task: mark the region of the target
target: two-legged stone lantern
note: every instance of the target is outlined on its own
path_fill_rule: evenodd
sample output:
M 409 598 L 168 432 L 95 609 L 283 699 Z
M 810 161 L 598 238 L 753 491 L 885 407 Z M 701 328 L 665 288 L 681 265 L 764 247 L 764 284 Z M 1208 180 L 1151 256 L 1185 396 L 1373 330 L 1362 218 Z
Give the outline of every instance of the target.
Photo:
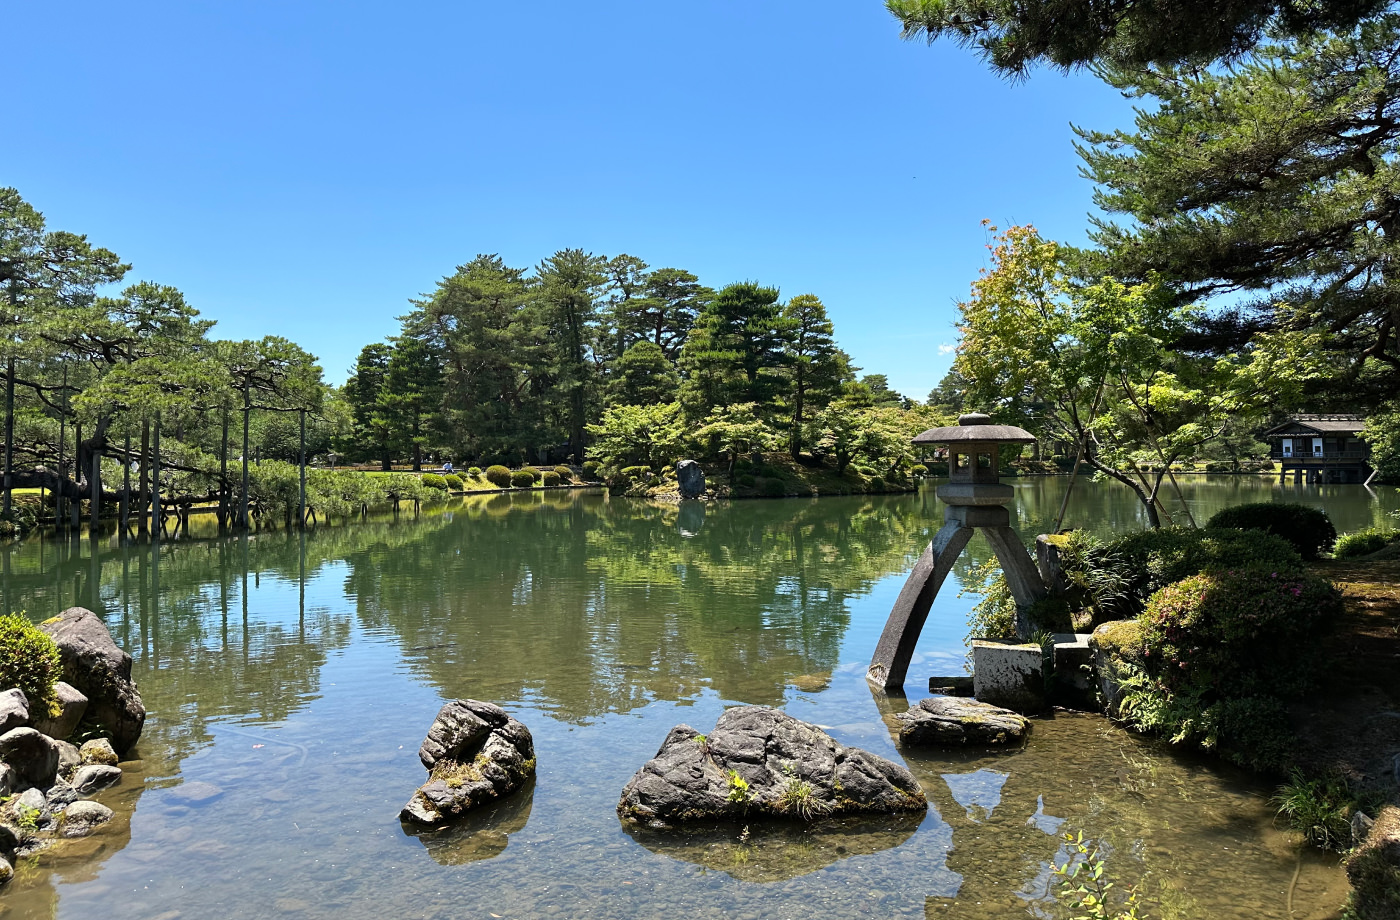
M 958 426 L 927 430 L 913 439 L 914 444 L 948 444 L 950 481 L 937 489 L 937 496 L 947 505 L 944 525 L 918 560 L 896 602 L 878 644 L 866 677 L 872 685 L 889 691 L 901 688 L 921 631 L 938 590 L 976 529 L 981 528 L 997 555 L 1018 609 L 1017 627 L 1022 639 L 1030 637 L 1026 609 L 1048 593 L 1035 564 L 1009 523 L 1007 504 L 1013 499 L 1013 489 L 998 480 L 998 448 L 1003 443 L 1034 443 L 1034 437 L 1019 427 L 988 424 L 990 418 L 983 414 L 961 415 Z

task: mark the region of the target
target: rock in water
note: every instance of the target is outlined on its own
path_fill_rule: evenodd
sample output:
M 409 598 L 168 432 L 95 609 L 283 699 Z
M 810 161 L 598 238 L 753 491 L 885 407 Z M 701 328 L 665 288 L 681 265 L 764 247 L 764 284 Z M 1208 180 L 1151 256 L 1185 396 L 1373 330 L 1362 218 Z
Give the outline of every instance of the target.
M 85 742 L 79 750 L 81 764 L 101 764 L 115 766 L 120 762 L 108 739 L 95 739 Z
M 89 796 L 118 783 L 122 777 L 122 772 L 119 767 L 99 764 L 90 764 L 79 768 L 74 774 L 70 782 L 73 787 L 83 796 Z
M 1031 724 L 1028 719 L 1012 711 L 972 699 L 938 696 L 925 699 L 897 717 L 900 721 L 899 742 L 910 746 L 980 744 L 1007 744 L 1020 741 L 1029 733 Z
M 88 801 L 80 801 L 69 805 L 64 813 L 60 827 L 61 836 L 67 838 L 81 837 L 89 835 L 98 827 L 110 821 L 114 815 L 113 811 L 100 803 Z
M 710 735 L 702 735 L 684 724 L 671 730 L 656 757 L 643 766 L 626 786 L 616 809 L 624 820 L 660 827 L 696 820 L 723 818 L 750 821 L 760 816 L 810 820 L 824 815 L 924 811 L 928 801 L 911 773 L 904 767 L 857 748 L 845 748 L 820 729 L 777 710 L 760 707 L 736 707 L 723 713 Z
M 695 499 L 703 496 L 706 490 L 706 481 L 704 473 L 699 464 L 695 460 L 680 460 L 676 466 L 678 492 L 683 499 Z
M 496 705 L 473 700 L 455 700 L 443 706 L 419 750 L 420 760 L 429 771 L 429 781 L 420 787 L 400 813 L 401 820 L 420 825 L 442 824 L 471 809 L 512 792 L 534 776 L 536 764 L 532 738 L 528 729 Z
M 39 628 L 51 636 L 59 647 L 65 681 L 88 697 L 88 711 L 109 735 L 118 754 L 127 752 L 139 738 L 146 716 L 139 692 L 130 677 L 132 658 L 118 647 L 100 618 L 85 608 L 75 607 L 39 624 Z

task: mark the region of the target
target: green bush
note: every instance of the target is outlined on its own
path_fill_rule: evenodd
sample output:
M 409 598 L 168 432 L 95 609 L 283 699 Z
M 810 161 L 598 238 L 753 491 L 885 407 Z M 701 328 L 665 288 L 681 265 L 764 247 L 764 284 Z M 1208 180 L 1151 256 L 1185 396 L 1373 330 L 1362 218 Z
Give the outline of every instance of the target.
M 1353 558 L 1375 553 L 1400 538 L 1400 532 L 1384 528 L 1368 528 L 1363 530 L 1343 535 L 1337 539 L 1334 548 L 1334 556 L 1339 559 Z
M 882 477 L 876 476 L 869 480 L 868 488 L 872 492 L 884 492 L 887 486 L 885 481 Z
M 573 472 L 568 466 L 560 465 L 554 466 L 554 471 L 560 478 L 561 482 L 568 482 L 572 480 L 573 476 Z
M 465 483 L 462 477 L 456 474 L 445 474 L 443 478 L 448 489 L 461 491 L 465 487 Z
M 775 478 L 765 478 L 761 490 L 761 494 L 767 497 L 782 497 L 786 495 L 786 489 L 782 480 Z
M 756 482 L 755 476 L 746 473 L 737 477 L 736 482 L 739 486 L 746 488 L 750 488 L 754 486 Z
M 558 473 L 553 470 L 548 470 L 543 472 L 542 477 L 542 484 L 545 486 L 558 486 L 560 483 L 560 477 Z
M 26 696 L 32 718 L 46 713 L 51 717 L 58 716 L 60 709 L 54 688 L 62 673 L 59 650 L 53 640 L 29 621 L 22 613 L 0 616 L 0 690 L 19 688 Z
M 1122 574 L 1115 599 L 1112 591 L 1101 586 L 1097 591 L 1097 600 L 1109 619 L 1128 618 L 1137 615 L 1155 592 L 1182 579 L 1203 573 L 1235 570 L 1255 567 L 1281 573 L 1302 572 L 1304 562 L 1296 549 L 1281 537 L 1255 530 L 1205 530 L 1177 527 L 1137 532 L 1096 547 L 1086 546 L 1078 559 L 1073 552 L 1063 553 L 1067 575 L 1073 580 L 1081 573 L 1089 575 L 1095 571 L 1106 579 L 1113 569 Z
M 598 481 L 600 468 L 600 463 L 594 459 L 583 462 L 582 471 L 583 478 L 587 481 Z
M 1291 542 L 1304 559 L 1312 560 L 1331 548 L 1336 538 L 1336 530 L 1324 511 L 1299 504 L 1263 502 L 1241 505 L 1225 509 L 1213 516 L 1207 523 L 1207 528 L 1230 528 L 1242 530 L 1260 530 L 1277 535 Z
M 421 482 L 425 487 L 440 490 L 447 490 L 448 484 L 444 476 L 438 474 L 429 473 L 421 475 Z
M 528 473 L 532 478 L 532 483 L 539 483 L 542 479 L 543 475 L 542 471 L 534 467 L 526 466 L 521 468 L 521 472 Z
M 917 477 L 928 475 L 928 467 L 921 464 L 915 464 L 910 469 L 910 475 Z
M 482 475 L 482 471 L 480 467 L 473 466 L 468 469 L 467 473 L 470 478 L 475 479 L 480 479 Z
M 516 488 L 529 488 L 534 486 L 536 480 L 532 472 L 527 470 L 521 469 L 510 474 L 510 485 Z
M 1301 833 L 1308 843 L 1324 849 L 1344 851 L 1351 847 L 1351 819 L 1359 804 L 1345 778 L 1338 774 L 1309 779 L 1295 769 L 1287 783 L 1279 787 L 1271 801 L 1279 815 L 1287 817 L 1291 827 Z
M 492 465 L 486 469 L 484 475 L 487 481 L 499 488 L 509 488 L 512 484 L 512 474 L 510 470 L 504 466 L 498 465 Z

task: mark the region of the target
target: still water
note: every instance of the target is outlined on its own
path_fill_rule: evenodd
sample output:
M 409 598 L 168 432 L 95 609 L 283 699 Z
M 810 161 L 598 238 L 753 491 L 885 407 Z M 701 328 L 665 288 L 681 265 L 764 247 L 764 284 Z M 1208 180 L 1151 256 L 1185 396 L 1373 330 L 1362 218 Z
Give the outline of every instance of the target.
M 929 489 L 916 495 L 659 506 L 582 491 L 476 497 L 352 526 L 220 540 L 213 536 L 122 547 L 114 538 L 33 539 L 2 552 L 4 604 L 39 618 L 76 603 L 99 611 L 135 661 L 135 674 L 151 717 L 122 785 L 102 796 L 119 817 L 100 834 L 23 864 L 0 900 L 5 917 L 46 918 L 535 918 L 1059 917 L 1050 879 L 1065 830 L 1104 840 L 1110 875 L 1140 887 L 1150 917 L 1330 917 L 1346 895 L 1335 859 L 1303 852 L 1273 824 L 1268 787 L 1224 767 L 1167 753 L 1092 716 L 1064 714 L 1038 723 L 1029 746 L 1012 753 L 901 753 L 862 674 L 905 573 L 941 521 L 941 508 Z M 728 704 L 772 705 L 824 726 L 839 740 L 907 763 L 931 799 L 928 815 L 801 827 L 709 829 L 686 837 L 625 829 L 613 813 L 619 790 L 677 722 L 706 730 Z M 538 754 L 538 781 L 496 809 L 448 832 L 407 834 L 395 815 L 424 776 L 415 751 L 442 700 L 469 696 L 501 703 L 532 729 Z M 1349 486 L 1281 486 L 1259 478 L 1199 478 L 1182 484 L 1197 520 L 1228 504 L 1274 498 L 1325 504 L 1342 532 L 1383 521 L 1400 506 L 1396 491 Z M 928 675 L 962 672 L 968 598 L 950 578 L 930 618 L 906 688 L 915 700 Z M 1116 484 L 1079 484 L 1066 523 L 1109 533 L 1143 526 L 1135 501 Z M 1017 480 L 1018 528 L 1029 538 L 1055 519 L 1064 479 Z

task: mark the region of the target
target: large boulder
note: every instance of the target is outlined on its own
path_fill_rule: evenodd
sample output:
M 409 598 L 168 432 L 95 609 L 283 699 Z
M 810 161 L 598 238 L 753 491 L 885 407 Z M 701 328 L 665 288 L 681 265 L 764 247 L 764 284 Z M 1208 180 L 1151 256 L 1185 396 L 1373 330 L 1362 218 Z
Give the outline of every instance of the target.
M 1353 889 L 1347 915 L 1363 920 L 1391 920 L 1400 916 L 1400 808 L 1387 806 L 1381 810 L 1364 842 L 1353 851 L 1346 864 L 1347 873 Z
M 33 727 L 55 739 L 64 740 L 72 736 L 80 723 L 89 703 L 88 697 L 76 688 L 64 681 L 58 681 L 53 690 L 61 711 L 57 716 L 36 718 L 33 723 Z
M 474 700 L 454 700 L 443 706 L 419 749 L 420 760 L 429 771 L 429 779 L 401 810 L 400 817 L 405 822 L 429 826 L 445 823 L 484 803 L 493 801 L 519 788 L 535 775 L 536 764 L 532 738 L 528 729 L 496 705 Z
M 117 752 L 122 755 L 135 744 L 141 733 L 147 714 L 131 675 L 132 658 L 115 644 L 104 623 L 91 611 L 77 606 L 39 624 L 39 628 L 53 638 L 60 651 L 64 681 L 88 697 L 88 714 L 110 738 Z
M 24 727 L 13 729 L 0 736 L 0 760 L 9 765 L 15 774 L 18 786 L 46 789 L 54 784 L 60 761 L 60 751 L 55 740 L 32 728 Z
M 706 481 L 704 471 L 695 460 L 680 460 L 676 465 L 678 491 L 682 499 L 696 499 L 702 497 L 706 490 Z
M 928 801 L 911 773 L 904 767 L 859 749 L 843 747 L 818 727 L 792 717 L 781 711 L 762 707 L 736 707 L 725 712 L 707 736 L 683 724 L 671 730 L 654 759 L 637 772 L 624 788 L 616 810 L 624 820 L 656 827 L 716 818 L 750 821 L 761 816 L 810 820 L 827 815 L 925 811 Z
M 1030 730 L 1030 720 L 1012 711 L 973 699 L 937 696 L 925 699 L 896 717 L 900 720 L 899 739 L 902 744 L 913 746 L 953 746 L 966 744 L 995 745 L 1015 743 L 1023 740 Z

